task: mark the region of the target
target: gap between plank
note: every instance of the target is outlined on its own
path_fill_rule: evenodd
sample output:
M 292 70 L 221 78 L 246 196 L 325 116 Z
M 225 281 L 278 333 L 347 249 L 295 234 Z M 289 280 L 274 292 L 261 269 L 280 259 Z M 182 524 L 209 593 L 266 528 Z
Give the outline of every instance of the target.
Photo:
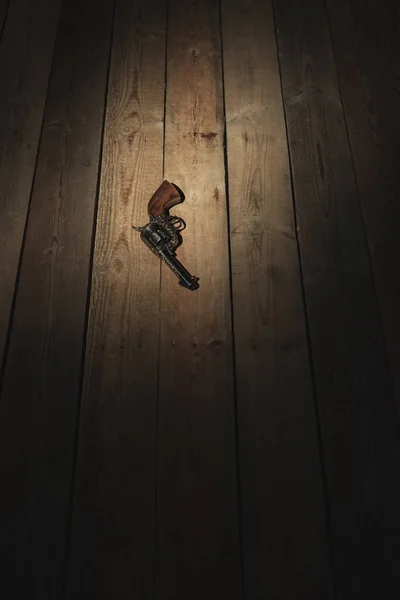
M 7 19 L 11 0 L 8 0 L 5 11 L 3 17 L 3 21 L 0 28 L 0 45 L 1 43 L 1 42 Z
M 235 339 L 233 295 L 232 260 L 230 229 L 229 181 L 227 133 L 225 90 L 224 58 L 223 45 L 222 8 L 222 0 L 219 0 L 219 24 L 220 42 L 222 93 L 223 123 L 223 152 L 226 200 L 227 228 L 229 272 L 230 308 L 232 343 L 233 392 L 234 410 L 234 437 L 236 475 L 237 497 L 238 523 L 239 549 L 241 576 L 241 595 L 244 600 L 245 597 L 245 577 L 243 547 L 242 497 L 241 492 L 240 445 L 238 415 L 238 405 L 237 382 Z
M 311 381 L 316 419 L 316 424 L 323 492 L 325 503 L 325 515 L 327 530 L 329 560 L 334 598 L 338 600 L 338 596 L 333 553 L 333 548 L 331 532 L 331 519 L 329 498 L 327 482 L 327 477 L 324 459 L 321 423 L 315 380 L 315 372 L 308 315 L 302 263 L 297 221 L 295 193 L 293 176 L 291 152 L 288 134 L 288 122 L 283 88 L 281 62 L 280 58 L 275 5 L 275 0 L 271 0 L 273 18 L 275 34 L 276 48 L 282 103 L 284 119 L 286 139 L 286 143 L 288 151 L 290 179 L 293 211 L 293 219 L 295 232 L 300 278 L 302 300 L 305 323 L 306 335 L 311 375 Z
M 1 401 L 2 391 L 3 387 L 9 349 L 14 321 L 14 317 L 19 285 L 23 258 L 30 213 L 39 157 L 40 149 L 42 140 L 46 110 L 48 104 L 49 90 L 49 86 L 54 70 L 54 62 L 58 36 L 60 29 L 60 19 L 62 7 L 62 2 L 59 11 L 57 30 L 55 35 L 50 68 L 48 76 L 46 95 L 43 110 L 37 146 L 37 150 L 27 208 L 24 229 L 21 242 L 21 246 L 14 286 L 14 291 L 10 309 L 9 323 L 5 338 L 3 360 L 0 366 L 0 403 Z M 0 33 L 0 45 L 11 1 L 9 1 L 2 29 Z
M 101 133 L 100 149 L 98 163 L 98 168 L 94 208 L 91 245 L 88 276 L 88 280 L 83 339 L 81 362 L 81 367 L 79 377 L 79 390 L 75 432 L 72 474 L 71 479 L 71 486 L 68 516 L 64 568 L 62 587 L 62 598 L 66 597 L 68 586 L 68 574 L 71 551 L 71 543 L 72 523 L 74 504 L 74 499 L 76 484 L 76 474 L 78 462 L 79 448 L 79 434 L 81 418 L 83 389 L 88 328 L 92 282 L 93 264 L 97 226 L 97 221 L 102 165 L 105 125 L 110 72 L 114 32 L 115 22 L 116 4 L 119 0 L 114 0 L 112 16 L 110 43 L 106 77 L 103 118 Z
M 155 476 L 154 487 L 154 525 L 153 548 L 153 579 L 152 600 L 155 600 L 156 594 L 156 577 L 157 557 L 158 519 L 157 521 L 158 505 L 158 484 L 159 462 L 159 438 L 158 434 L 159 428 L 159 408 L 160 386 L 160 353 L 161 331 L 161 315 L 162 281 L 162 261 L 160 261 L 159 268 L 159 300 L 158 323 L 158 338 L 157 373 L 156 396 L 155 421 L 155 461 L 154 472 Z M 165 151 L 166 129 L 166 109 L 167 87 L 168 49 L 169 13 L 169 0 L 166 0 L 165 27 L 164 64 L 164 102 L 163 125 L 162 158 L 162 178 L 165 179 Z
M 390 377 L 389 384 L 396 414 L 399 414 L 396 399 L 395 389 L 392 372 L 392 362 L 390 359 L 386 339 L 381 310 L 372 261 L 372 253 L 368 236 L 366 221 L 355 165 L 346 111 L 344 103 L 338 65 L 331 20 L 329 11 L 327 5 L 327 0 L 324 0 L 324 10 L 326 15 L 333 56 L 340 102 L 342 107 L 342 111 L 348 146 L 350 150 L 350 157 L 356 191 L 357 199 L 364 235 L 366 251 L 371 279 L 373 292 L 376 304 L 380 331 L 384 356 L 389 369 Z M 400 419 L 398 423 L 400 427 Z

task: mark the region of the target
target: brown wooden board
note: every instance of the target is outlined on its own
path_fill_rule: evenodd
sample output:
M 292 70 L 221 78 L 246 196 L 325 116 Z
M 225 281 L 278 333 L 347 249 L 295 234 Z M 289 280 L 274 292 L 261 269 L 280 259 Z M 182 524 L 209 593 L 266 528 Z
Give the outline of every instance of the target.
M 1 582 L 8 598 L 60 598 L 63 584 L 81 365 L 84 336 L 89 267 L 111 29 L 113 2 L 106 2 L 69 0 L 64 3 L 46 109 L 27 230 L 12 331 L 0 405 L 0 470 L 3 478 L 0 504 Z
M 60 0 L 14 0 L 10 5 L 0 47 L 0 257 L 0 368 L 3 362 L 5 346 L 24 231 L 36 160 L 46 95 L 61 2 Z
M 333 586 L 326 527 L 326 515 L 315 409 L 309 361 L 293 210 L 290 174 L 272 5 L 262 0 L 251 0 L 244 5 L 240 0 L 227 0 L 222 3 L 223 51 L 227 129 L 227 145 L 237 390 L 245 593 L 245 597 L 254 599 L 275 598 L 333 598 Z
M 400 440 L 384 344 L 371 274 L 361 212 L 358 199 L 327 19 L 323 4 L 316 0 L 306 0 L 300 4 L 289 1 L 275 3 L 281 70 L 286 111 L 306 305 L 320 418 L 329 502 L 331 532 L 338 597 L 351 600 L 372 597 L 396 598 L 400 592 L 400 484 L 398 476 L 400 465 Z
M 158 480 L 155 593 L 156 599 L 197 600 L 241 597 L 241 582 L 238 527 L 238 511 L 235 457 L 233 373 L 227 223 L 223 145 L 223 106 L 218 3 L 204 0 L 194 1 L 170 0 L 169 7 L 166 114 L 165 177 L 179 186 L 186 196 L 185 202 L 170 211 L 186 219 L 187 228 L 183 233 L 183 245 L 177 250 L 178 257 L 193 275 L 200 277 L 199 290 L 189 291 L 180 287 L 177 279 L 167 267 L 162 269 L 161 308 Z
M 383 11 L 389 8 L 388 0 L 378 3 L 374 0 L 351 2 L 340 0 L 327 3 L 333 38 L 339 76 L 358 186 L 366 228 L 381 315 L 395 390 L 399 418 L 400 414 L 400 312 L 400 282 L 398 260 L 400 253 L 400 215 L 399 206 L 400 184 L 400 84 L 399 41 L 396 37 L 399 25 L 395 11 Z
M 117 0 L 115 18 L 104 139 L 86 354 L 78 463 L 74 502 L 68 598 L 129 598 L 152 599 L 153 589 L 156 441 L 160 283 L 160 262 L 143 243 L 131 226 L 148 223 L 147 204 L 162 180 L 166 10 L 164 0 Z

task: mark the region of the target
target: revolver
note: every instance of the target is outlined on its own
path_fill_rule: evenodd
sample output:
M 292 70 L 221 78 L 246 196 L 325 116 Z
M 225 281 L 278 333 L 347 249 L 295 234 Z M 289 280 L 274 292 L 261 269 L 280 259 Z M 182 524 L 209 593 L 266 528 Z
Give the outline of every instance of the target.
M 185 229 L 186 225 L 183 219 L 177 216 L 170 215 L 168 211 L 173 206 L 179 203 L 183 202 L 184 198 L 180 191 L 172 184 L 165 180 L 151 198 L 148 204 L 148 212 L 150 219 L 149 223 L 141 227 L 132 226 L 134 230 L 139 231 L 141 239 L 150 249 L 157 256 L 167 264 L 174 274 L 178 277 L 180 285 L 190 290 L 195 290 L 199 288 L 198 277 L 192 276 L 179 261 L 176 257 L 176 249 L 182 242 L 181 231 Z

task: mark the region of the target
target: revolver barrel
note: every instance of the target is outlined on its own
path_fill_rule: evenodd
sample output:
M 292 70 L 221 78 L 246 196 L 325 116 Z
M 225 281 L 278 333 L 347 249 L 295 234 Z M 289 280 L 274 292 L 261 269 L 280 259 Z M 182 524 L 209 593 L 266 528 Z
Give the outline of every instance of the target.
M 164 261 L 179 279 L 179 284 L 184 287 L 192 291 L 199 288 L 198 277 L 192 276 L 185 268 L 175 256 L 175 255 L 168 250 L 159 250 L 158 255 L 159 253 L 160 258 Z
M 151 222 L 146 226 L 141 229 L 140 236 L 142 240 L 152 251 L 156 255 L 167 264 L 174 274 L 178 277 L 180 285 L 192 291 L 199 288 L 198 279 L 200 278 L 191 275 L 175 256 L 175 252 L 171 243 L 172 238 L 169 236 L 169 232 L 155 222 Z

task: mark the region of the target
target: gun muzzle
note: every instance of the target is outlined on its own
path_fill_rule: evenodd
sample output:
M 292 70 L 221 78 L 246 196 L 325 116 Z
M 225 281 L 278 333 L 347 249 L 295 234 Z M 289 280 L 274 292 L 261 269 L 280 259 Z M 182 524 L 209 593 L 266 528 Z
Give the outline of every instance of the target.
M 180 285 L 192 291 L 199 288 L 198 282 L 199 278 L 191 275 L 180 262 L 176 257 L 175 252 L 172 248 L 174 247 L 174 242 L 172 236 L 176 233 L 165 229 L 157 223 L 152 222 L 142 228 L 134 228 L 140 231 L 140 236 L 142 240 L 160 259 L 164 261 L 167 265 L 178 278 Z
M 191 275 L 180 262 L 175 256 L 175 255 L 168 250 L 160 250 L 159 253 L 160 258 L 164 261 L 175 274 L 178 277 L 180 285 L 192 291 L 199 288 L 198 282 L 199 278 Z

